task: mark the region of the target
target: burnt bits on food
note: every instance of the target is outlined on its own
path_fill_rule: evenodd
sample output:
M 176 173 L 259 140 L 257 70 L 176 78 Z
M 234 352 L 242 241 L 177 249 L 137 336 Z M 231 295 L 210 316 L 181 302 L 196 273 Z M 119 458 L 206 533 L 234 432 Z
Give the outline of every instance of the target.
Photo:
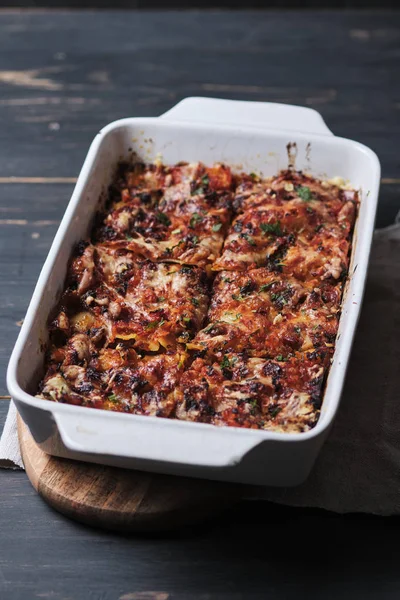
M 96 215 L 90 238 L 77 243 L 70 260 L 64 292 L 49 319 L 49 337 L 44 375 L 37 395 L 48 400 L 107 410 L 213 424 L 288 432 L 303 432 L 313 427 L 318 420 L 326 378 L 334 351 L 344 282 L 347 276 L 353 227 L 358 205 L 358 193 L 290 169 L 266 180 L 252 174 L 233 175 L 229 167 L 222 164 L 182 163 L 172 166 L 136 163 L 120 164 L 103 209 Z

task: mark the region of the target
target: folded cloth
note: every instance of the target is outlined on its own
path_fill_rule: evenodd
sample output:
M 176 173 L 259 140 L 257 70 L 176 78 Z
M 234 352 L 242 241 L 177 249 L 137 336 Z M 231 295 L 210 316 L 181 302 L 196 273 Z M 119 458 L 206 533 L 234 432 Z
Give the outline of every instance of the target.
M 304 484 L 295 488 L 266 488 L 260 497 L 272 501 L 295 506 L 322 508 L 341 513 L 362 512 L 384 515 L 400 514 L 400 345 L 398 341 L 400 337 L 400 213 L 396 224 L 375 232 L 364 302 L 347 375 L 342 401 L 333 427 L 310 476 Z M 16 410 L 12 401 L 0 445 L 0 466 L 22 467 L 16 428 Z
M 23 463 L 20 451 L 17 429 L 17 411 L 14 402 L 11 400 L 9 409 L 0 442 L 0 468 L 10 468 L 14 469 L 23 468 Z

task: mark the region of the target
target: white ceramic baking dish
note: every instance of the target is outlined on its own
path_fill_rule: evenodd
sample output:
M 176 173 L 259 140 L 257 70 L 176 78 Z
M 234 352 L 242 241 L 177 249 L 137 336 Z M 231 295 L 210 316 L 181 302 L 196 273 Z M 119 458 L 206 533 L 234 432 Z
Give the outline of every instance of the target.
M 9 364 L 7 379 L 9 391 L 37 443 L 46 453 L 82 460 L 159 472 L 266 485 L 297 485 L 307 477 L 332 424 L 338 407 L 353 338 L 360 310 L 373 231 L 380 179 L 380 163 L 372 151 L 359 143 L 336 137 L 331 133 L 318 113 L 308 108 L 266 103 L 241 102 L 201 98 L 187 98 L 159 118 L 128 118 L 110 124 L 99 132 L 91 146 L 69 204 L 42 271 Z M 35 398 L 33 394 L 43 371 L 44 351 L 47 339 L 47 319 L 63 288 L 69 256 L 75 243 L 88 233 L 94 213 L 112 178 L 117 163 L 133 151 L 144 161 L 151 161 L 159 157 L 166 163 L 201 160 L 207 164 L 222 161 L 236 168 L 271 175 L 288 166 L 287 144 L 292 143 L 290 155 L 296 167 L 326 178 L 340 176 L 361 190 L 361 204 L 355 231 L 349 279 L 346 289 L 335 354 L 325 390 L 321 416 L 315 428 L 305 433 L 287 434 L 223 427 L 142 416 L 135 416 L 55 403 Z

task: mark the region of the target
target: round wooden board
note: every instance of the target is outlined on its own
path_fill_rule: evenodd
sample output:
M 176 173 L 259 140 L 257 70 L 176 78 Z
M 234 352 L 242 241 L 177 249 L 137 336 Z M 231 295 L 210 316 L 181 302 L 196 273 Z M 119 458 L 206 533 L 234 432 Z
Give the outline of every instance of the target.
M 215 516 L 219 513 L 239 500 L 243 493 L 243 486 L 195 479 L 148 473 L 70 460 L 47 455 L 35 443 L 28 428 L 18 415 L 18 431 L 23 461 L 28 476 L 33 486 L 48 504 L 61 513 L 71 518 L 89 525 L 118 531 L 167 531 L 181 528 Z

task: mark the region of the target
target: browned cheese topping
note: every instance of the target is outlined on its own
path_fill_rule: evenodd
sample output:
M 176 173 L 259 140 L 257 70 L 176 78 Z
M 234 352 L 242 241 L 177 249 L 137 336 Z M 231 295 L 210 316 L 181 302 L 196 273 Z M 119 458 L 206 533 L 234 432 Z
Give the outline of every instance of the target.
M 102 409 L 229 426 L 254 428 L 283 432 L 309 431 L 318 420 L 325 382 L 334 351 L 344 283 L 347 277 L 352 233 L 359 200 L 357 192 L 289 169 L 268 180 L 252 174 L 233 175 L 228 165 L 178 164 L 174 166 L 121 164 L 109 192 L 105 209 L 97 214 L 90 239 L 78 243 L 69 265 L 64 293 L 49 322 L 49 342 L 45 370 L 37 396 L 48 400 Z

